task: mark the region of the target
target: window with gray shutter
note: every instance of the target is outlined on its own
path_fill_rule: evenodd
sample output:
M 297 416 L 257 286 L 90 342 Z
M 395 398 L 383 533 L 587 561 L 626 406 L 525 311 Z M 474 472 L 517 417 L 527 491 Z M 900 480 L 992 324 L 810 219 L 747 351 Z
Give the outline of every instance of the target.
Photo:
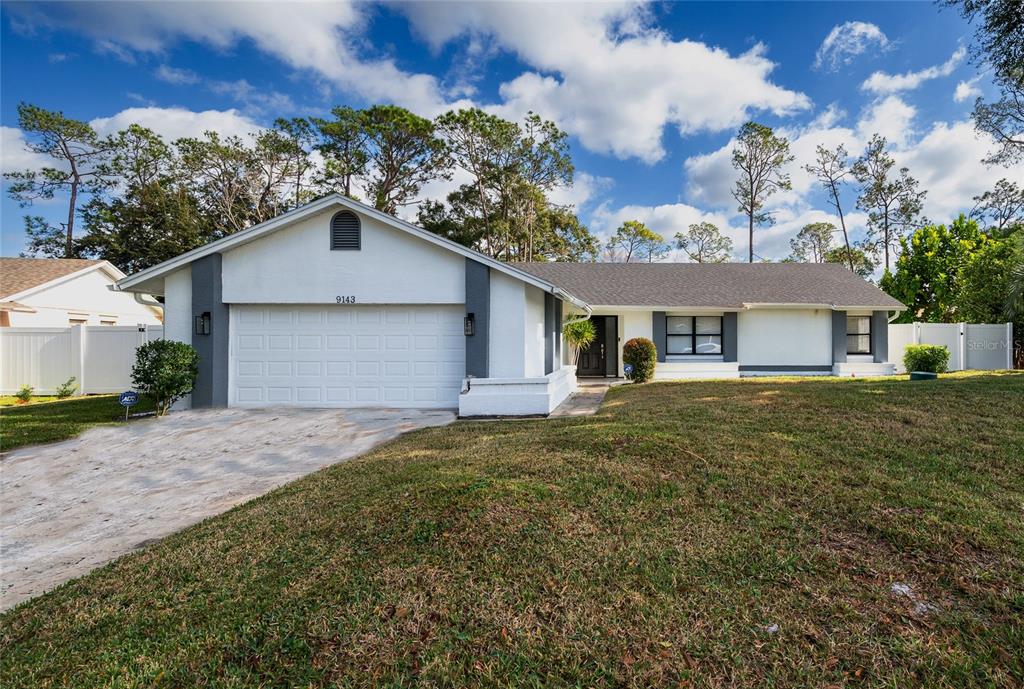
M 331 250 L 359 250 L 361 246 L 361 225 L 358 216 L 349 211 L 340 211 L 334 215 L 331 221 Z

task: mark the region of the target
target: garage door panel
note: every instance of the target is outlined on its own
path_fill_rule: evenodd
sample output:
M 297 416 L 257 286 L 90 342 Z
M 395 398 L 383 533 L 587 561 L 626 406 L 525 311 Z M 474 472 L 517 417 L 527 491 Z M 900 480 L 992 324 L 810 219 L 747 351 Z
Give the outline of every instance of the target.
M 232 307 L 232 404 L 244 406 L 273 405 L 439 407 L 456 407 L 465 368 L 465 340 L 462 330 L 463 307 L 450 305 L 348 306 L 241 305 Z

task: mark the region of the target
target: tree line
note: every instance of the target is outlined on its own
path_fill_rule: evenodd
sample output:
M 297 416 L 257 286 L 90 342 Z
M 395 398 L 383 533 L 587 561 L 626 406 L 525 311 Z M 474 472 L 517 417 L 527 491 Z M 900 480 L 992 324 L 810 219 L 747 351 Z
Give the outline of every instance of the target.
M 69 196 L 67 222 L 55 227 L 40 216 L 25 216 L 28 255 L 105 258 L 128 272 L 143 269 L 208 242 L 237 232 L 335 190 L 391 214 L 420 201 L 420 192 L 427 183 L 450 180 L 457 169 L 468 179 L 442 202 L 421 203 L 418 220 L 427 229 L 503 260 L 582 260 L 595 255 L 599 244 L 570 207 L 553 203 L 548 196 L 557 188 L 572 185 L 574 172 L 565 132 L 531 112 L 520 124 L 474 109 L 451 111 L 431 121 L 393 104 L 363 108 L 335 107 L 328 118 L 277 119 L 272 127 L 244 137 L 207 132 L 169 142 L 151 129 L 134 124 L 110 136 L 101 136 L 87 123 L 24 102 L 18 106 L 19 123 L 32 152 L 49 158 L 50 166 L 7 174 L 10 196 L 23 205 L 64 192 Z M 79 217 L 84 231 L 75 232 Z

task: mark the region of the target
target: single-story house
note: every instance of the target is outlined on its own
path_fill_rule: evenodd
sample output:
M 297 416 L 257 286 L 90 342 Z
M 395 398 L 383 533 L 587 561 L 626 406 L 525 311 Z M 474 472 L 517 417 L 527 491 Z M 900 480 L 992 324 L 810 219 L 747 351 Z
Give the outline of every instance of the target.
M 29 327 L 62 328 L 78 325 L 113 326 L 156 325 L 162 322 L 162 306 L 149 297 L 116 291 L 112 287 L 126 275 L 106 260 L 35 258 L 0 258 L 0 327 Z
M 887 316 L 904 306 L 837 265 L 745 264 L 507 264 L 340 195 L 334 194 L 120 280 L 118 289 L 164 296 L 165 336 L 192 344 L 200 352 L 200 373 L 190 402 L 193 407 L 286 405 L 344 407 L 364 406 L 457 408 L 463 416 L 548 414 L 576 389 L 577 376 L 620 376 L 622 343 L 634 336 L 651 337 L 658 346 L 657 378 L 722 377 L 782 372 L 872 375 L 894 372 L 886 357 Z M 593 318 L 601 338 L 580 357 L 578 372 L 562 339 L 562 323 L 575 318 Z

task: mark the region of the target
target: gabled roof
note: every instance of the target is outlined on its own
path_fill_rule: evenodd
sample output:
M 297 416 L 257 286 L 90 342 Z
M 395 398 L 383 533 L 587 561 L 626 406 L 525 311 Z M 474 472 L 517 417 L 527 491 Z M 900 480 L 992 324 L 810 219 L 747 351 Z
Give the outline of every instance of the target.
M 821 306 L 825 307 L 906 310 L 904 305 L 839 264 L 769 263 L 732 263 L 710 264 L 684 263 L 521 263 L 515 265 L 525 271 L 551 282 L 576 295 L 592 306 L 616 306 L 706 308 L 733 310 L 762 305 Z
M 22 295 L 27 292 L 33 292 L 51 283 L 81 272 L 102 268 L 115 279 L 123 277 L 123 273 L 107 262 L 102 260 L 38 258 L 0 258 L 0 300 L 5 300 L 16 295 Z
M 428 242 L 477 261 L 573 303 L 586 309 L 586 304 L 570 293 L 540 277 L 524 271 L 518 267 L 497 260 L 388 214 L 337 193 L 331 193 L 267 221 L 185 253 L 120 280 L 117 284 L 117 288 L 124 291 L 155 292 L 151 284 L 147 290 L 145 283 L 162 277 L 204 256 L 229 250 L 261 238 L 265 235 L 284 228 L 301 219 L 334 207 L 351 210 L 369 217 Z

